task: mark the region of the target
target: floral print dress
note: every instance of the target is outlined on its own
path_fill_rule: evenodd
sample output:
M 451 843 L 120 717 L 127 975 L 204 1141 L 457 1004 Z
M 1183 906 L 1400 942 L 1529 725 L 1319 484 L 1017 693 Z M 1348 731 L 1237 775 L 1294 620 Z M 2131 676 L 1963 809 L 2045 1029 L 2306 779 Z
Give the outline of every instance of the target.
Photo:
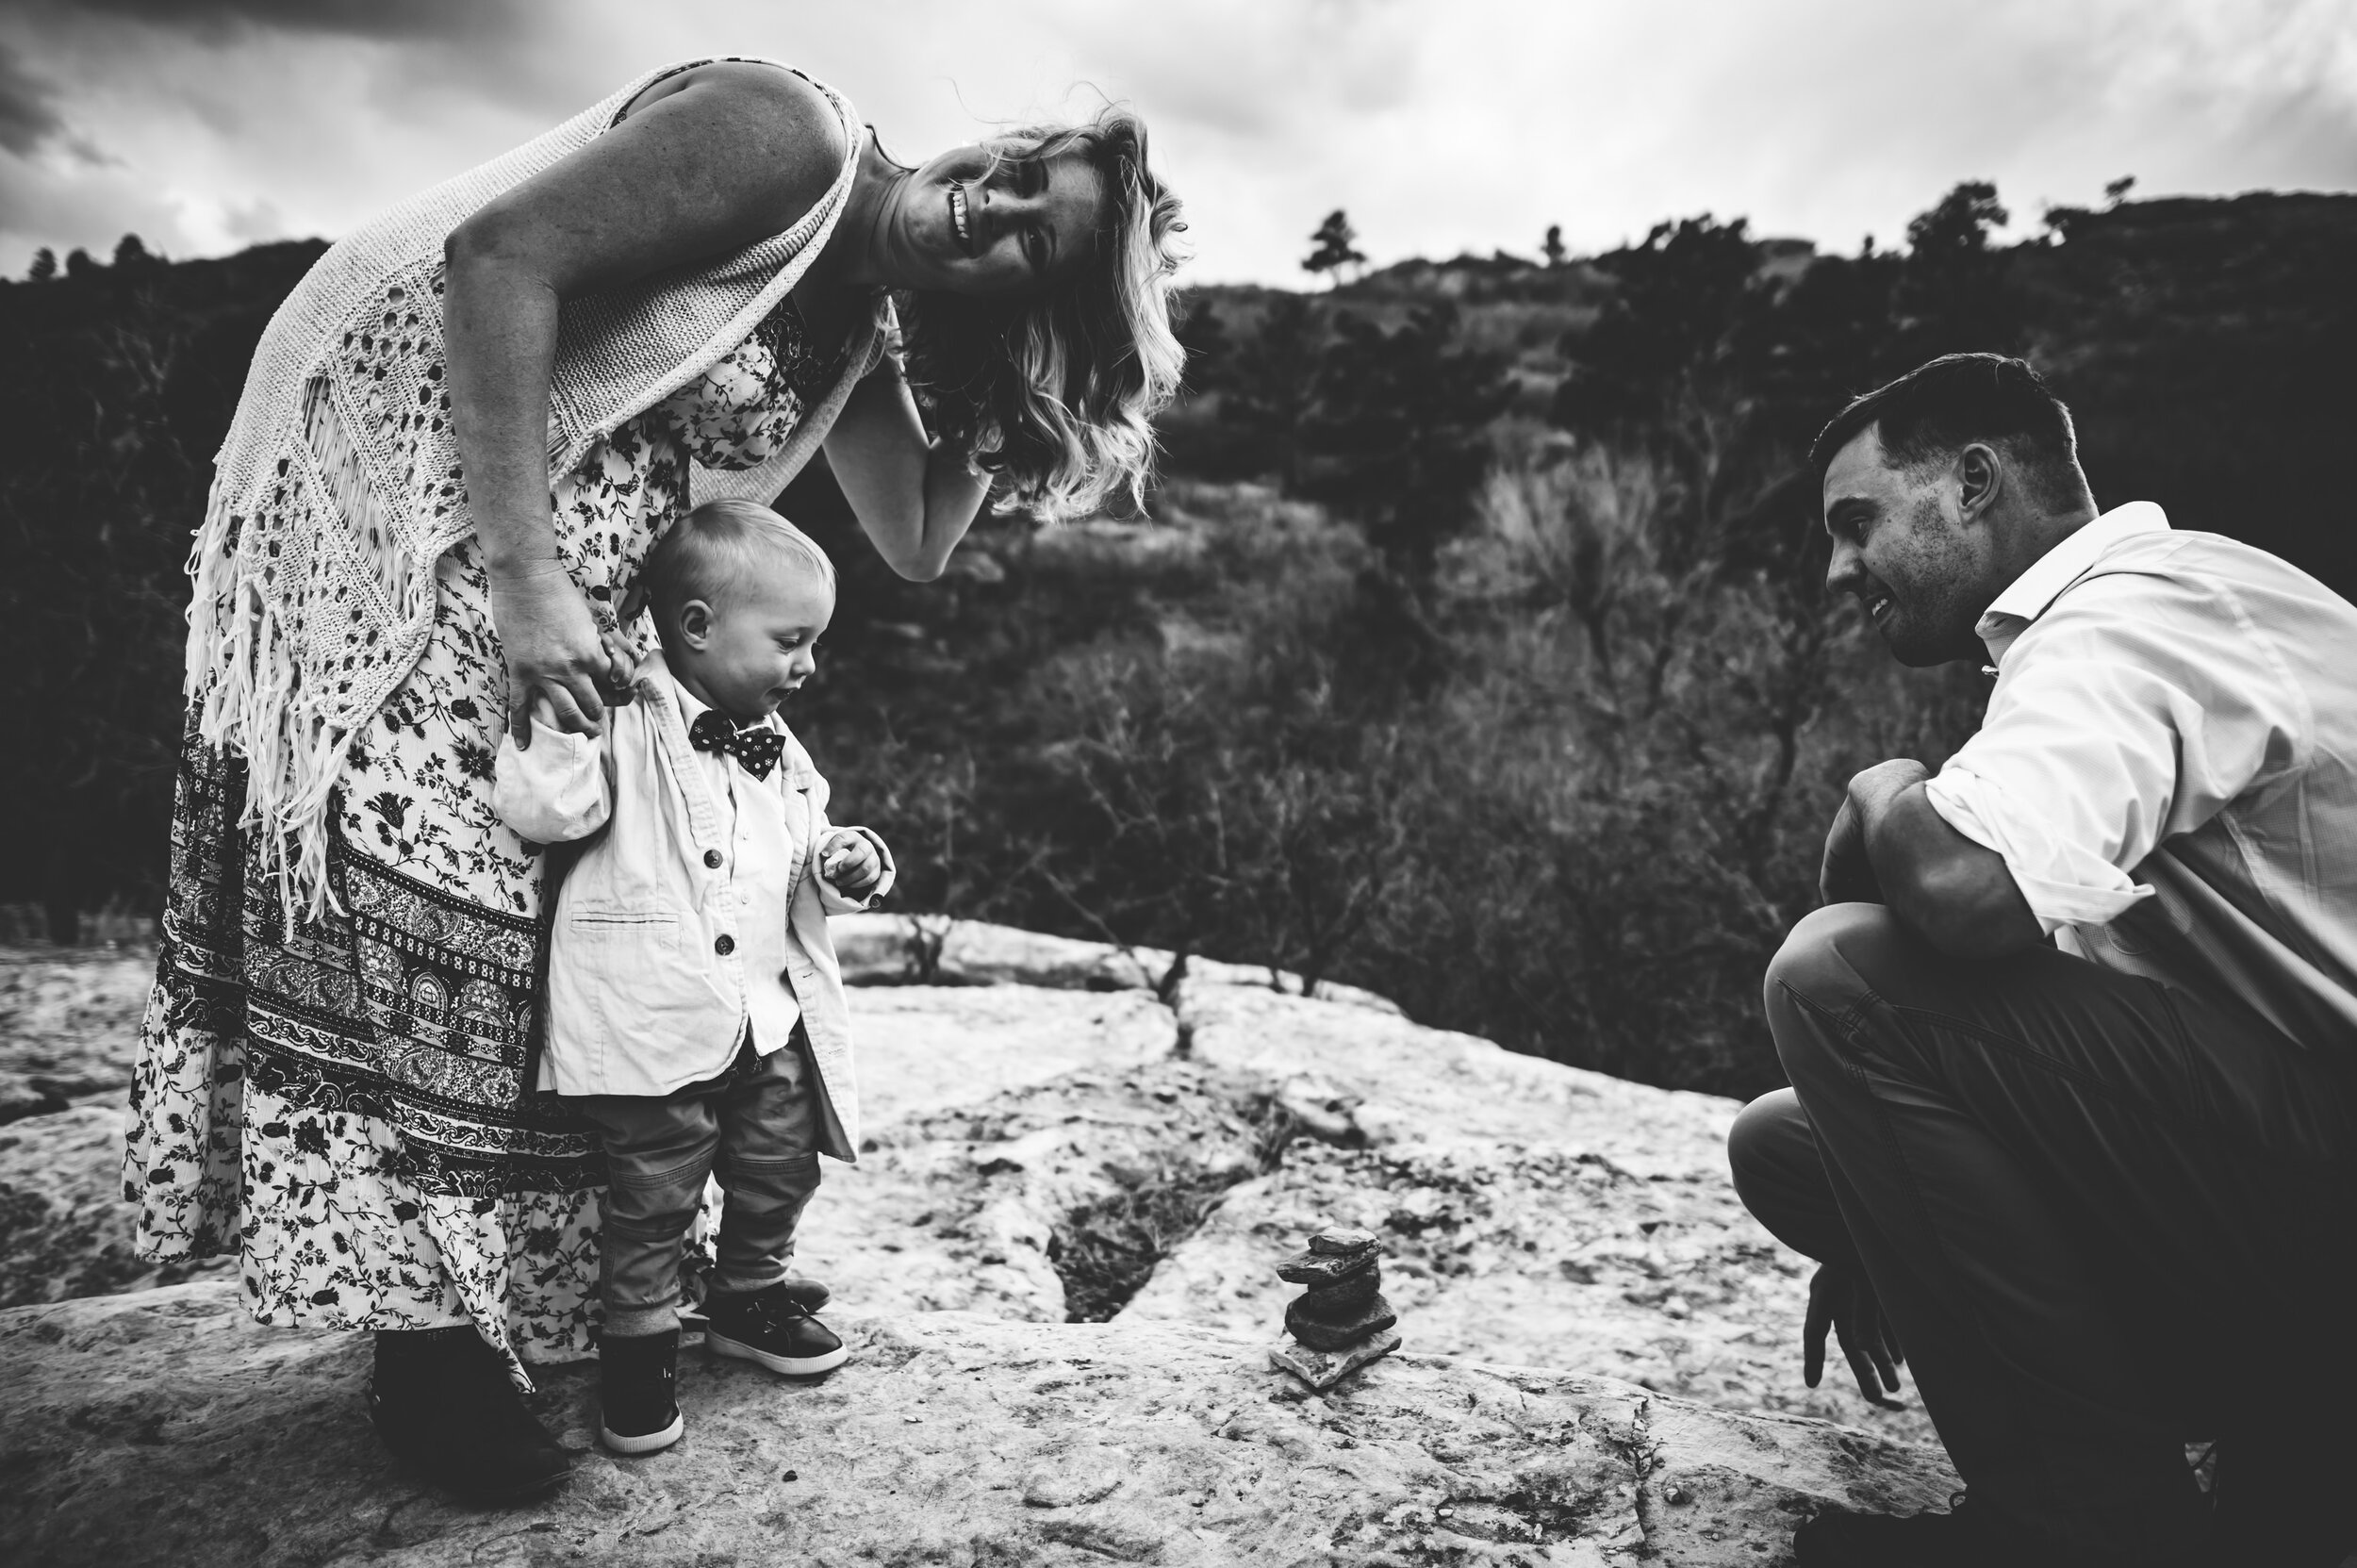
M 370 729 L 351 741 L 337 803 L 330 879 L 339 910 L 315 921 L 285 914 L 278 890 L 235 824 L 244 789 L 239 760 L 190 741 L 177 784 L 164 937 L 135 1075 L 124 1168 L 143 1255 L 164 1262 L 236 1253 L 246 1303 L 262 1324 L 397 1330 L 473 1322 L 522 1378 L 520 1359 L 561 1360 L 586 1353 L 593 1337 L 602 1161 L 585 1127 L 535 1083 L 547 937 L 542 913 L 547 860 L 500 823 L 491 810 L 492 763 L 505 721 L 505 679 L 480 550 L 471 536 L 439 559 L 437 615 L 426 652 Z M 689 505 L 693 466 L 747 469 L 777 454 L 842 371 L 841 355 L 816 351 L 791 299 L 697 381 L 618 430 L 554 487 L 554 525 L 563 560 L 592 601 L 618 604 L 656 540 Z

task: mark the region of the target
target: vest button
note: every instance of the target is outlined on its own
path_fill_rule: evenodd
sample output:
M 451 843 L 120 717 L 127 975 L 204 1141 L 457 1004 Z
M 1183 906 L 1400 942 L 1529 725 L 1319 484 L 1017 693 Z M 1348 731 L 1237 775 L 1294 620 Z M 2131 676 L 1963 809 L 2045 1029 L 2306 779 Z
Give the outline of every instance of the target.
M 735 945 L 733 936 L 727 933 L 717 936 L 714 947 L 717 953 L 723 956 L 731 954 L 734 949 Z
M 716 849 L 705 851 L 703 857 L 703 864 L 709 868 L 717 869 L 723 865 L 723 857 L 720 851 Z

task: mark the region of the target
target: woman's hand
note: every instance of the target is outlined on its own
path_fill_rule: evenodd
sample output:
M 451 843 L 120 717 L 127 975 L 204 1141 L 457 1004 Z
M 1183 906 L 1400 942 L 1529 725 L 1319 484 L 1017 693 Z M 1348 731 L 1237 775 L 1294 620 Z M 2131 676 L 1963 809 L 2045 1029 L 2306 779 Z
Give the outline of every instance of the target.
M 586 600 L 561 565 L 552 562 L 491 575 L 492 614 L 507 668 L 509 729 L 520 751 L 530 747 L 529 717 L 536 698 L 546 702 L 559 730 L 594 735 L 602 733 L 605 705 L 599 684 L 609 677 L 612 661 Z

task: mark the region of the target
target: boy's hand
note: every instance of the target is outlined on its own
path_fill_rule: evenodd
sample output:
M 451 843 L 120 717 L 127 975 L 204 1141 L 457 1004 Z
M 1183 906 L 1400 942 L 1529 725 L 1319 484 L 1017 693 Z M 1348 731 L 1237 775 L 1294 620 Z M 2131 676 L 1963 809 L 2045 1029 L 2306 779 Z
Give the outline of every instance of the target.
M 601 697 L 610 705 L 627 705 L 634 700 L 635 669 L 639 655 L 635 644 L 618 629 L 606 629 L 601 633 L 601 642 L 607 660 L 607 668 L 597 680 Z
M 850 897 L 861 897 L 879 881 L 882 873 L 881 860 L 872 843 L 863 834 L 849 830 L 837 830 L 822 844 L 819 864 L 821 875 L 839 891 Z

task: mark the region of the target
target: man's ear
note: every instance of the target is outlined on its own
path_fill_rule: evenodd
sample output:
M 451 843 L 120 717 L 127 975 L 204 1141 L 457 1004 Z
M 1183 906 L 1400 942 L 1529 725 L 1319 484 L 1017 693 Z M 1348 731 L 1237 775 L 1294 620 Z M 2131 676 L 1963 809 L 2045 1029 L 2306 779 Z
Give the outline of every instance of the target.
M 1972 443 L 1964 448 L 1957 459 L 1959 485 L 1958 507 L 1961 520 L 1969 523 L 1977 520 L 1987 512 L 2001 492 L 2004 483 L 2005 470 L 1999 454 L 1986 443 Z
M 677 633 L 685 646 L 699 652 L 704 649 L 710 638 L 714 618 L 713 606 L 701 600 L 689 600 L 677 610 Z

